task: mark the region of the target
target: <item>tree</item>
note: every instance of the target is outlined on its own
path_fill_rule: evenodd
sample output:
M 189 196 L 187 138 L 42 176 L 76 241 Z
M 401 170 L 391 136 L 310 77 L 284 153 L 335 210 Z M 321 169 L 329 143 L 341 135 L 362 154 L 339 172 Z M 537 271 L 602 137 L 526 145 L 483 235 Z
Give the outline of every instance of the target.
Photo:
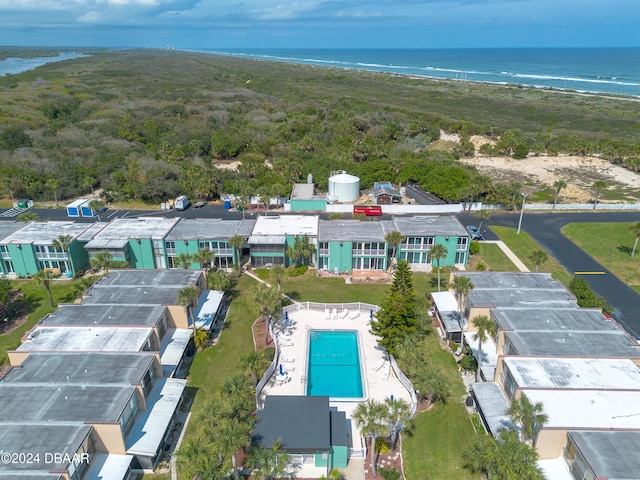
M 379 344 L 393 354 L 406 336 L 417 330 L 418 324 L 416 308 L 416 301 L 413 288 L 411 273 L 408 262 L 404 260 L 400 260 L 397 265 L 390 291 L 381 303 L 381 309 L 377 312 L 377 316 L 371 323 L 372 332 L 380 337 Z
M 399 245 L 407 239 L 401 232 L 397 231 L 390 231 L 385 236 L 385 241 L 389 244 L 393 245 L 394 248 L 393 261 L 397 263 L 397 257 Z
M 476 212 L 474 216 L 479 219 L 480 219 L 480 222 L 478 228 L 478 233 L 480 233 L 482 229 L 482 227 L 484 220 L 488 220 L 491 216 L 491 210 L 481 209 Z
M 214 263 L 216 255 L 214 251 L 209 249 L 199 249 L 193 257 L 193 259 L 200 263 L 201 268 L 207 270 L 207 271 L 211 269 Z
M 246 465 L 253 470 L 253 477 L 257 480 L 272 480 L 284 478 L 287 473 L 287 466 L 290 460 L 290 456 L 282 449 L 282 442 L 279 440 L 273 443 L 270 447 L 259 445 L 254 447 L 250 450 Z
M 417 368 L 412 380 L 419 400 L 433 403 L 440 400 L 444 403 L 449 395 L 448 380 L 440 369 L 435 368 L 424 362 L 417 366 Z
M 440 292 L 441 288 L 440 275 L 440 266 L 441 260 L 445 258 L 448 254 L 448 249 L 446 245 L 439 243 L 435 243 L 430 252 L 431 257 L 436 261 L 437 265 L 438 290 Z
M 6 304 L 9 302 L 10 298 L 11 284 L 11 280 L 4 275 L 5 274 L 0 274 L 0 304 Z
M 606 189 L 608 185 L 604 180 L 598 180 L 594 182 L 592 187 L 594 191 L 595 195 L 595 197 L 593 209 L 595 210 L 599 199 L 599 197 L 602 192 L 602 191 Z
M 51 307 L 55 307 L 50 288 L 50 280 L 56 278 L 56 275 L 49 269 L 44 269 L 39 271 L 35 274 L 33 278 L 40 284 L 44 286 L 47 292 L 50 301 Z
M 73 264 L 72 258 L 68 253 L 70 246 L 73 241 L 73 236 L 66 234 L 68 235 L 60 235 L 55 239 L 53 240 L 52 245 L 54 249 L 59 250 L 65 253 L 69 262 L 69 266 L 73 274 L 75 274 L 75 270 Z
M 181 288 L 178 292 L 177 300 L 180 304 L 184 304 L 187 315 L 191 320 L 193 331 L 194 343 L 197 335 L 197 332 L 195 323 L 195 319 L 193 315 L 192 302 L 197 301 L 199 297 L 200 291 L 198 287 L 194 285 L 190 286 L 185 286 Z
M 175 257 L 175 261 L 177 265 L 186 270 L 190 268 L 192 264 L 196 260 L 192 254 L 183 252 L 179 254 Z
M 215 446 L 223 458 L 231 457 L 234 479 L 239 480 L 239 475 L 237 463 L 237 453 L 240 449 L 249 445 L 250 441 L 250 434 L 253 426 L 252 422 L 246 422 L 239 418 L 236 417 L 232 418 L 224 418 L 219 424 L 215 436 Z
M 464 323 L 465 316 L 467 299 L 470 292 L 474 287 L 474 285 L 470 278 L 463 275 L 456 275 L 451 285 L 458 302 L 458 306 Z
M 385 405 L 387 409 L 387 419 L 390 425 L 390 429 L 392 436 L 392 450 L 395 450 L 398 437 L 398 431 L 411 421 L 411 409 L 409 405 L 405 400 L 391 397 L 387 397 L 385 400 Z
M 251 351 L 244 355 L 241 359 L 240 364 L 250 376 L 254 384 L 256 386 L 260 377 L 264 372 L 266 359 L 264 353 L 259 353 L 255 351 Z
M 473 337 L 475 341 L 478 340 L 478 360 L 477 358 L 478 367 L 476 373 L 476 382 L 479 382 L 482 359 L 482 348 L 483 344 L 489 337 L 494 335 L 496 327 L 493 321 L 488 317 L 484 315 L 481 315 L 473 319 L 473 323 L 477 330 Z
M 521 425 L 521 432 L 524 438 L 528 439 L 532 447 L 535 443 L 538 432 L 542 425 L 547 422 L 548 417 L 543 411 L 543 406 L 541 402 L 533 404 L 524 393 L 517 400 L 513 400 L 507 412 L 507 414 L 513 422 Z
M 306 235 L 295 237 L 294 245 L 287 247 L 286 253 L 287 257 L 291 259 L 296 266 L 304 262 L 304 260 L 312 258 L 315 253 L 315 246 L 309 242 L 308 236 Z
M 567 185 L 566 181 L 560 179 L 555 182 L 554 181 L 553 187 L 555 191 L 554 203 L 553 204 L 552 210 L 555 210 L 556 205 L 561 191 L 562 190 L 567 187 Z
M 271 277 L 275 280 L 277 284 L 277 289 L 279 293 L 281 290 L 281 281 L 287 274 L 287 270 L 283 265 L 279 264 L 275 264 L 270 270 Z
M 268 341 L 269 327 L 272 316 L 280 310 L 282 305 L 282 298 L 277 290 L 263 283 L 260 283 L 254 293 L 253 298 L 254 302 L 259 308 L 260 312 L 264 317 L 265 337 L 265 341 Z
M 629 226 L 629 231 L 635 235 L 635 240 L 631 255 L 631 258 L 633 258 L 635 254 L 639 239 L 640 239 L 640 222 L 635 222 L 635 223 Z
M 541 249 L 536 249 L 529 255 L 529 260 L 535 264 L 536 272 L 538 272 L 539 266 L 547 262 L 549 257 L 547 252 Z
M 197 328 L 195 334 L 194 339 L 194 343 L 196 347 L 199 351 L 205 348 L 209 339 L 209 333 L 202 328 Z
M 50 177 L 45 181 L 45 186 L 52 191 L 54 197 L 55 207 L 56 208 L 58 208 L 58 205 L 57 190 L 60 186 L 60 180 L 54 177 Z
M 231 281 L 229 277 L 224 270 L 213 270 L 208 273 L 207 278 L 207 285 L 209 289 L 223 291 L 230 287 Z
M 359 403 L 353 412 L 352 417 L 355 424 L 363 436 L 369 437 L 369 444 L 370 464 L 375 478 L 377 475 L 377 471 L 375 447 L 375 440 L 388 432 L 388 426 L 387 422 L 388 412 L 384 404 L 379 403 L 371 399 L 366 402 Z
M 99 223 L 101 220 L 100 216 L 100 212 L 104 205 L 104 203 L 100 200 L 94 198 L 94 199 L 89 202 L 88 205 L 91 210 L 96 213 L 97 219 Z
M 113 255 L 108 251 L 104 250 L 95 254 L 90 260 L 90 263 L 93 270 L 97 271 L 102 267 L 108 275 L 109 270 L 113 263 Z
M 234 262 L 236 265 L 239 271 L 241 267 L 241 260 L 242 250 L 244 243 L 244 238 L 238 235 L 234 235 L 229 239 L 228 243 L 233 247 L 234 251 Z
M 472 471 L 477 473 L 484 472 L 488 478 L 499 480 L 544 480 L 544 476 L 537 465 L 537 452 L 535 448 L 520 442 L 515 431 L 506 429 L 501 431 L 497 439 L 489 435 L 479 435 L 474 442 L 465 453 L 465 465 Z

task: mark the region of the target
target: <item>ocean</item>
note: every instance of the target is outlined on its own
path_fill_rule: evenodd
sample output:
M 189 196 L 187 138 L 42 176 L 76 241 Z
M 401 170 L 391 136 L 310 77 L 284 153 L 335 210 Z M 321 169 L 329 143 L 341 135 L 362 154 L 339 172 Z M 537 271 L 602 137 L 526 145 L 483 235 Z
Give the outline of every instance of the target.
M 248 58 L 390 73 L 433 78 L 501 84 L 514 84 L 543 88 L 623 95 L 640 97 L 640 48 L 591 48 L 515 49 L 277 49 L 197 49 L 206 52 Z
M 47 63 L 56 62 L 76 58 L 84 57 L 87 55 L 78 54 L 74 52 L 59 52 L 58 56 L 38 57 L 29 58 L 9 57 L 4 60 L 0 61 L 0 76 L 3 76 L 7 74 L 15 74 L 34 69 Z

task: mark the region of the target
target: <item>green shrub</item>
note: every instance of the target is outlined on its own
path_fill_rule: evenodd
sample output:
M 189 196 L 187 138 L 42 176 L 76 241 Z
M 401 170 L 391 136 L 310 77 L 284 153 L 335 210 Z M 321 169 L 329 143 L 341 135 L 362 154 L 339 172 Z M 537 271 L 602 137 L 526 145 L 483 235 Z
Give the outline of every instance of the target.
M 381 476 L 382 476 L 384 480 L 399 480 L 400 476 L 402 475 L 398 471 L 391 469 L 382 468 L 378 470 Z
M 287 271 L 288 276 L 293 277 L 304 275 L 307 271 L 309 267 L 306 265 L 302 265 L 298 266 L 290 267 Z
M 487 267 L 484 263 L 480 262 L 476 265 L 476 270 L 479 271 L 484 271 L 488 268 Z
M 513 157 L 513 158 L 518 159 L 522 159 L 526 158 L 529 152 L 529 149 L 527 145 L 523 143 L 519 143 L 514 150 Z
M 265 359 L 269 361 L 270 363 L 273 359 L 275 354 L 275 347 L 267 347 L 264 349 L 264 353 Z
M 468 371 L 476 371 L 477 367 L 476 361 L 475 358 L 471 355 L 464 355 L 460 361 L 460 365 L 463 370 Z
M 469 251 L 470 255 L 475 255 L 479 254 L 480 250 L 480 247 L 479 242 L 475 241 L 472 241 L 469 246 Z
M 391 451 L 390 445 L 387 439 L 385 438 L 378 437 L 375 441 L 375 451 L 382 454 L 387 453 Z

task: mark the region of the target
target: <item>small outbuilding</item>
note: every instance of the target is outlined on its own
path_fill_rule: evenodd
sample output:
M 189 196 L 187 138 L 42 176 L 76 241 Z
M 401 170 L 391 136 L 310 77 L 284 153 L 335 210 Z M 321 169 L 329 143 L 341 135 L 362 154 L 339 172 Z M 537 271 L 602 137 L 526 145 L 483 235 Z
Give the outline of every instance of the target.
M 374 185 L 373 193 L 377 205 L 389 205 L 395 203 L 401 203 L 402 199 L 402 196 L 400 192 L 394 188 L 391 182 L 375 182 Z
M 270 396 L 266 397 L 264 408 L 258 412 L 258 419 L 253 434 L 253 444 L 269 447 L 280 439 L 283 448 L 291 457 L 292 464 L 312 463 L 317 467 L 326 467 L 328 472 L 334 468 L 346 468 L 348 460 L 348 451 L 352 444 L 350 427 L 345 413 L 330 409 L 328 396 Z

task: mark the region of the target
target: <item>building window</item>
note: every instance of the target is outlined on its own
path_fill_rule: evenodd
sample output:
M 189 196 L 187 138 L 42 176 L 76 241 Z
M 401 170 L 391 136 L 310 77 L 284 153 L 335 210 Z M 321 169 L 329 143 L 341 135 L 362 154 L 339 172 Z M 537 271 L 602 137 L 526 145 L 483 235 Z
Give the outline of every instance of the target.
M 516 387 L 516 383 L 514 379 L 507 366 L 503 362 L 503 367 L 501 373 L 500 379 L 503 389 L 509 400 L 513 400 L 515 395 Z
M 14 267 L 12 261 L 10 260 L 4 260 L 5 271 L 8 273 L 15 273 Z
M 434 237 L 407 237 L 401 245 L 401 250 L 427 250 L 431 249 L 434 244 Z
M 319 255 L 329 255 L 329 242 L 319 242 L 318 247 L 318 251 Z
M 466 262 L 466 251 L 457 251 L 456 254 L 455 263 L 458 264 L 465 264 Z
M 167 241 L 166 243 L 165 241 L 165 250 L 167 255 L 175 255 L 176 253 L 175 246 L 175 242 L 171 241 Z
M 352 255 L 380 255 L 378 256 L 386 255 L 386 244 L 381 242 L 353 242 Z
M 595 475 L 587 463 L 584 457 L 575 444 L 569 434 L 567 437 L 567 443 L 565 449 L 564 458 L 573 478 L 577 480 L 595 480 Z
M 464 236 L 466 237 L 458 237 L 457 246 L 457 250 L 465 250 L 467 249 L 468 237 Z

